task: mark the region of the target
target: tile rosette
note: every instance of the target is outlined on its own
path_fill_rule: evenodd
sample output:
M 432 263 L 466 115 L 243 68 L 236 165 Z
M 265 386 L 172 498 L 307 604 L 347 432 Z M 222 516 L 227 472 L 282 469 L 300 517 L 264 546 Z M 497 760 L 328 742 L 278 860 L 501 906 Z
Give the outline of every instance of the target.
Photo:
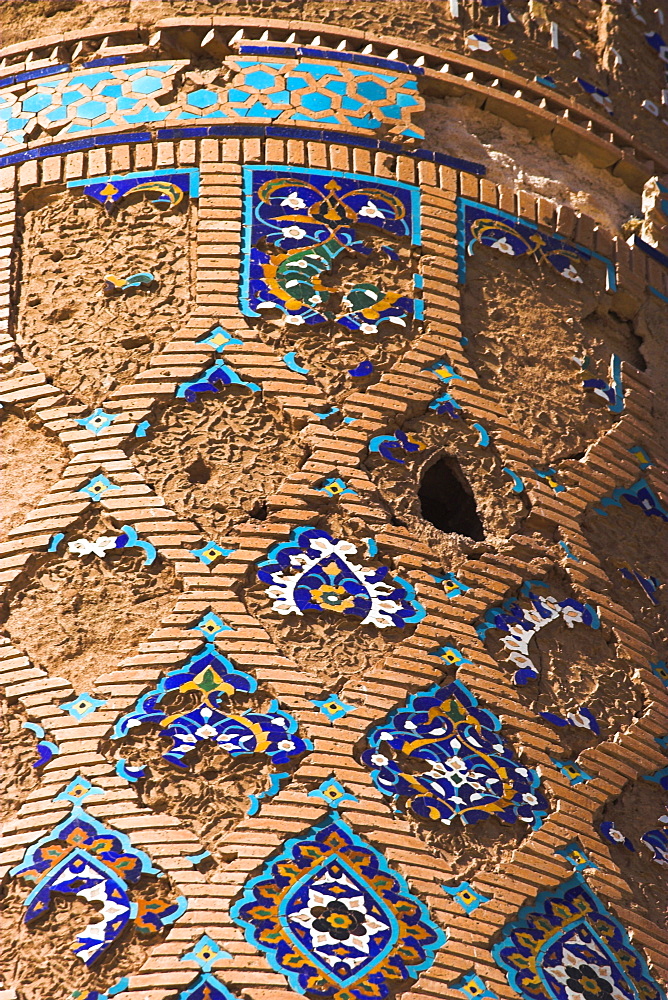
M 278 857 L 268 863 L 263 872 L 246 885 L 243 897 L 233 906 L 232 919 L 245 928 L 248 941 L 264 953 L 273 968 L 284 973 L 295 991 L 333 1000 L 366 1000 L 386 997 L 398 984 L 430 967 L 437 949 L 445 943 L 445 934 L 433 921 L 423 903 L 413 896 L 401 876 L 389 868 L 383 856 L 360 838 L 340 819 L 330 817 L 301 837 L 289 840 Z

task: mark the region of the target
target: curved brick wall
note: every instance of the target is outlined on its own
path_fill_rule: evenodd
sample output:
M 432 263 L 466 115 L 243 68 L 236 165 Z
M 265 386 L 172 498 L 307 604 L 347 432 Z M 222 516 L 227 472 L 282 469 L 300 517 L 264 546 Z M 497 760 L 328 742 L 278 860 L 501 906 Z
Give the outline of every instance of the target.
M 16 4 L 0 71 L 2 544 L 1 728 L 3 813 L 0 999 L 241 1000 L 525 997 L 529 1000 L 655 1000 L 668 983 L 666 755 L 668 493 L 666 489 L 667 183 L 663 16 L 647 3 L 416 3 L 411 15 L 390 0 L 323 10 L 232 5 L 212 16 L 209 4 Z

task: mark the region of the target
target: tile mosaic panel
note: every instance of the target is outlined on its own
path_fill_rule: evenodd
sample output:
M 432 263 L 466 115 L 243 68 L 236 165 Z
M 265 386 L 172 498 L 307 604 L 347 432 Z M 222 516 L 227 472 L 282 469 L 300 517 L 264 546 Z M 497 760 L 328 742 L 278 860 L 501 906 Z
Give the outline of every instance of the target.
M 187 74 L 185 61 L 94 67 L 76 70 L 64 66 L 51 78 L 38 77 L 4 95 L 27 120 L 13 130 L 42 140 L 37 130 L 48 120 L 49 134 L 67 137 L 139 122 L 203 124 L 202 135 L 211 122 L 291 122 L 282 138 L 295 137 L 294 123 L 299 122 L 415 137 L 421 134 L 411 123 L 411 115 L 423 105 L 417 91 L 418 68 L 350 53 L 283 47 L 243 46 L 239 56 L 226 60 L 236 77 L 223 87 L 215 81 L 197 85 Z M 406 989 L 406 980 L 429 968 L 445 937 L 422 904 L 381 856 L 332 813 L 327 820 L 286 844 L 249 883 L 233 912 L 254 950 L 248 962 L 257 962 L 257 949 L 265 953 L 273 969 L 286 975 L 295 990 L 334 1000 L 368 1000 Z M 279 311 L 307 327 L 331 318 L 349 330 L 372 336 L 383 321 L 400 326 L 422 317 L 420 294 L 398 296 L 368 281 L 348 290 L 339 315 L 327 316 L 323 273 L 338 253 L 365 253 L 355 227 L 371 226 L 388 239 L 387 261 L 397 260 L 392 242 L 419 244 L 420 231 L 418 189 L 375 177 L 361 177 L 306 168 L 296 173 L 260 166 L 249 169 L 250 210 L 248 231 L 268 243 L 286 237 L 285 229 L 306 229 L 304 238 L 291 233 L 280 249 L 287 253 L 266 253 L 260 278 L 249 276 L 245 303 L 266 304 L 273 288 Z M 417 815 L 448 823 L 458 815 L 464 824 L 474 823 L 489 815 L 538 828 L 548 807 L 536 771 L 521 766 L 501 737 L 498 717 L 480 708 L 469 690 L 457 683 L 420 692 L 371 733 L 369 752 L 376 756 L 374 778 L 385 794 L 402 794 Z M 173 740 L 164 757 L 183 768 L 186 754 L 201 741 L 211 740 L 234 756 L 256 752 L 267 754 L 277 766 L 312 747 L 299 737 L 296 721 L 273 702 L 266 712 L 224 714 L 221 699 L 251 693 L 257 684 L 208 643 L 182 667 L 170 672 L 118 724 L 118 735 L 131 736 L 139 726 L 154 726 Z M 273 547 L 258 569 L 279 614 L 332 611 L 381 627 L 418 623 L 425 614 L 410 584 L 383 567 L 370 569 L 352 561 L 358 547 L 313 527 L 295 530 L 287 543 Z M 153 901 L 146 910 L 129 896 L 138 853 L 116 829 L 103 827 L 78 804 L 96 789 L 72 784 L 65 795 L 71 803 L 78 849 L 93 856 L 90 873 L 79 866 L 87 860 L 67 854 L 73 869 L 58 869 L 59 881 L 43 888 L 47 908 L 52 890 L 103 903 L 102 920 L 86 929 L 78 954 L 90 963 L 122 932 L 134 913 L 144 930 L 169 924 L 182 913 L 182 902 Z M 591 256 L 590 251 L 487 208 L 487 217 L 470 220 L 470 252 L 480 243 L 512 256 L 530 255 L 550 263 L 561 276 L 577 284 L 583 281 L 577 267 Z M 511 634 L 506 647 L 520 654 L 516 683 L 537 675 L 527 651 L 529 641 L 539 628 L 558 618 L 599 627 L 591 606 L 537 595 L 529 588 L 523 592 L 533 606 L 527 611 L 511 601 L 491 610 L 482 626 Z M 197 172 L 169 170 L 112 176 L 72 183 L 109 210 L 124 198 L 144 191 L 162 207 L 176 207 L 186 196 L 197 197 Z M 566 970 L 554 972 L 563 990 L 550 996 L 653 1000 L 656 994 L 644 982 L 635 993 L 629 976 L 625 995 L 595 949 L 577 951 L 583 937 L 568 943 L 582 963 L 589 963 L 584 978 L 564 944 L 557 956 Z M 234 1000 L 233 994 L 210 970 L 219 956 L 234 960 L 206 935 L 184 956 L 202 968 L 178 996 L 190 1000 Z M 202 614 L 228 568 L 210 576 L 207 568 L 235 551 L 210 542 L 197 549 L 205 534 L 180 547 L 186 558 L 196 557 L 197 587 L 207 594 L 190 621 Z M 177 396 L 199 405 L 198 395 L 234 382 L 259 392 L 257 383 L 243 381 L 234 369 L 220 361 L 206 370 L 177 387 Z M 359 694 L 326 695 L 338 682 L 333 678 L 331 687 L 309 688 L 308 700 L 333 727 L 350 712 L 372 704 Z M 353 806 L 367 796 L 356 784 L 354 797 L 333 775 L 305 795 L 307 809 Z M 133 527 L 124 524 L 120 538 L 77 539 L 65 543 L 74 554 L 103 556 L 112 547 L 142 547 L 148 559 L 152 545 L 139 539 Z M 246 817 L 264 817 L 285 807 L 281 786 L 287 772 L 272 773 L 264 791 L 251 795 Z M 101 465 L 100 472 L 80 491 L 94 500 L 117 501 L 118 486 L 101 473 L 107 470 L 125 490 L 126 478 Z M 397 453 L 421 450 L 421 442 L 400 431 L 393 437 L 370 437 L 383 457 L 400 462 Z M 465 882 L 443 890 L 466 915 L 492 901 Z M 497 996 L 472 969 L 450 986 L 471 999 Z M 106 432 L 117 416 L 91 404 L 92 413 L 76 422 L 91 438 Z M 59 706 L 77 722 L 109 704 L 86 694 Z M 343 479 L 312 474 L 309 486 L 333 496 L 360 496 Z M 551 716 L 555 724 L 597 730 L 596 721 L 585 705 L 564 717 Z M 195 625 L 208 640 L 230 628 L 211 610 Z M 458 418 L 461 409 L 453 396 L 444 392 L 428 406 L 438 414 Z M 106 276 L 120 294 L 153 277 L 143 272 L 127 277 Z M 450 573 L 437 579 L 450 599 L 463 595 L 470 589 Z M 554 762 L 573 784 L 594 779 L 571 761 Z M 622 391 L 611 374 L 611 384 L 588 385 L 615 406 Z M 434 655 L 456 666 L 471 662 L 454 646 L 442 646 Z M 118 885 L 100 866 L 114 867 L 117 861 L 126 882 L 126 896 L 110 897 Z M 197 698 L 196 708 L 170 715 L 169 696 Z M 383 771 L 407 783 L 405 791 L 387 791 L 378 777 Z M 294 351 L 283 355 L 287 369 L 297 374 L 309 373 Z M 203 341 L 222 350 L 226 344 L 241 342 L 214 331 Z M 371 375 L 375 366 L 368 360 L 347 371 L 352 380 Z M 122 759 L 116 773 L 133 784 L 144 769 L 127 767 Z M 557 494 L 563 491 L 552 470 L 533 469 Z M 197 846 L 185 857 L 195 868 L 212 855 Z M 93 990 L 88 1000 L 103 1000 L 128 987 L 125 979 L 104 994 Z M 442 361 L 431 367 L 446 382 L 457 375 Z M 322 420 L 338 408 L 312 404 L 311 415 Z M 461 639 L 431 632 L 425 647 Z M 69 843 L 71 828 L 62 824 L 49 835 Z M 484 448 L 490 437 L 482 424 L 472 424 Z M 375 540 L 365 537 L 369 559 L 378 554 Z M 50 536 L 50 551 L 67 537 L 61 532 Z M 340 517 L 346 501 L 334 504 L 319 498 Z M 136 436 L 146 436 L 149 420 L 136 423 Z M 460 604 L 472 604 L 479 584 L 471 577 L 472 594 Z M 170 141 L 193 134 L 175 131 L 161 137 Z M 506 469 L 517 489 L 525 489 L 520 477 Z M 321 253 L 318 265 L 309 266 L 308 253 Z M 40 742 L 41 767 L 51 746 Z M 159 875 L 148 860 L 142 876 Z M 39 842 L 51 854 L 56 850 L 53 840 Z M 377 751 L 390 745 L 398 760 Z M 494 0 L 483 0 L 483 7 L 504 6 Z M 278 279 L 281 257 L 290 261 Z M 275 185 L 265 190 L 266 202 L 259 194 L 264 183 Z M 392 152 L 411 154 L 411 148 L 396 147 Z M 47 858 L 35 853 L 33 867 Z M 270 131 L 251 131 L 245 134 L 268 136 Z M 470 968 L 468 955 L 457 971 Z M 666 864 L 665 835 L 660 863 Z M 0 122 L 17 122 L 0 112 Z M 75 877 L 84 871 L 91 884 Z M 412 758 L 404 771 L 402 756 Z M 306 129 L 299 138 L 314 138 Z M 215 607 L 227 616 L 226 604 Z M 18 866 L 14 874 L 30 875 Z M 291 295 L 298 306 L 287 306 Z
M 114 738 L 119 739 L 131 734 L 134 729 L 145 724 L 156 725 L 172 740 L 172 745 L 163 755 L 164 759 L 180 768 L 189 767 L 185 757 L 201 741 L 211 740 L 234 757 L 251 753 L 264 753 L 278 766 L 312 748 L 312 744 L 298 735 L 296 721 L 280 709 L 277 701 L 273 701 L 266 713 L 248 711 L 229 715 L 222 710 L 221 701 L 234 696 L 236 692 L 251 693 L 257 691 L 257 682 L 252 676 L 236 669 L 230 660 L 220 654 L 212 643 L 207 643 L 204 650 L 196 654 L 182 667 L 168 673 L 155 688 L 142 696 L 133 710 L 121 718 L 114 728 Z M 194 707 L 175 713 L 171 704 L 174 698 L 192 691 L 198 700 Z
M 87 965 L 91 965 L 113 944 L 132 919 L 141 933 L 155 933 L 178 918 L 184 911 L 186 900 L 130 898 L 129 884 L 137 883 L 143 875 L 160 876 L 162 872 L 153 866 L 148 856 L 132 846 L 127 836 L 100 823 L 79 804 L 89 796 L 102 791 L 83 779 L 75 779 L 58 798 L 72 803 L 71 811 L 65 819 L 26 851 L 22 861 L 10 871 L 12 876 L 19 877 L 34 886 L 25 901 L 27 909 L 24 919 L 29 924 L 51 909 L 53 894 L 72 895 L 99 906 L 97 912 L 98 920 L 91 922 L 78 936 L 74 953 Z
M 398 709 L 368 736 L 369 748 L 362 753 L 362 762 L 372 769 L 373 781 L 383 793 L 403 800 L 418 817 L 450 824 L 458 817 L 465 826 L 492 816 L 507 823 L 522 822 L 535 829 L 540 827 L 548 809 L 548 803 L 540 788 L 540 779 L 537 771 L 518 764 L 513 752 L 500 735 L 501 723 L 492 712 L 480 708 L 474 695 L 459 681 L 443 687 L 435 686 L 409 698 L 406 707 Z
M 650 974 L 643 956 L 632 946 L 624 929 L 579 875 L 557 889 L 542 893 L 535 902 L 521 910 L 518 920 L 506 927 L 503 938 L 493 949 L 495 960 L 506 973 L 511 987 L 526 1000 L 599 1000 L 662 1000 L 664 994 Z
M 262 873 L 247 882 L 243 896 L 232 908 L 233 919 L 244 928 L 248 942 L 265 954 L 273 969 L 284 973 L 294 991 L 330 1000 L 381 1000 L 400 982 L 415 976 L 432 964 L 436 950 L 446 941 L 443 931 L 434 923 L 423 903 L 413 896 L 401 876 L 391 869 L 381 854 L 355 834 L 339 817 L 327 819 L 300 837 L 286 842 L 280 855 L 268 863 Z
M 399 577 L 390 575 L 387 567 L 367 568 L 351 560 L 357 552 L 357 546 L 343 539 L 335 539 L 320 529 L 307 527 L 293 530 L 290 541 L 276 545 L 268 553 L 268 558 L 258 564 L 258 578 L 269 585 L 266 593 L 273 601 L 273 609 L 282 615 L 295 614 L 302 616 L 305 611 L 330 611 L 363 619 L 361 624 L 372 624 L 379 628 L 400 627 L 421 621 L 427 612 L 415 598 L 415 590 L 409 582 Z
M 477 245 L 488 246 L 510 256 L 533 256 L 538 263 L 546 262 L 563 277 L 575 283 L 583 283 L 583 278 L 577 267 L 595 257 L 605 264 L 607 286 L 612 292 L 616 287 L 615 269 L 611 261 L 558 235 L 540 232 L 535 224 L 492 207 L 460 197 L 457 201 L 460 283 L 466 283 L 466 259 L 473 254 Z
M 8 152 L 20 148 L 36 136 L 71 137 L 84 133 L 151 123 L 175 125 L 197 122 L 239 122 L 248 120 L 281 123 L 319 123 L 348 130 L 360 130 L 421 139 L 425 133 L 412 123 L 412 115 L 424 109 L 415 73 L 357 65 L 337 65 L 316 55 L 312 58 L 272 58 L 231 56 L 224 60 L 220 76 L 231 75 L 228 86 L 213 82 L 201 87 L 194 84 L 187 77 L 188 60 L 159 60 L 140 63 L 84 67 L 12 84 L 0 91 L 0 152 Z
M 68 181 L 68 188 L 76 188 L 83 187 L 84 193 L 110 210 L 131 194 L 146 193 L 152 196 L 151 200 L 161 208 L 173 208 L 182 203 L 185 197 L 197 198 L 199 194 L 199 170 L 182 168 L 132 172 L 93 179 L 74 180 Z

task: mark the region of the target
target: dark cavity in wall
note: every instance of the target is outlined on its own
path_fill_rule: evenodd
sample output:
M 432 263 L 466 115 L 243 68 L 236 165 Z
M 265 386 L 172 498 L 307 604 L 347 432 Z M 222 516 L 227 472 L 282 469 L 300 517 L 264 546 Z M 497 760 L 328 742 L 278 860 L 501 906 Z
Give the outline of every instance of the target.
M 423 476 L 418 492 L 422 516 L 441 531 L 463 535 L 477 541 L 483 540 L 485 536 L 483 525 L 478 515 L 475 499 L 456 459 L 449 456 L 442 457 L 427 469 Z

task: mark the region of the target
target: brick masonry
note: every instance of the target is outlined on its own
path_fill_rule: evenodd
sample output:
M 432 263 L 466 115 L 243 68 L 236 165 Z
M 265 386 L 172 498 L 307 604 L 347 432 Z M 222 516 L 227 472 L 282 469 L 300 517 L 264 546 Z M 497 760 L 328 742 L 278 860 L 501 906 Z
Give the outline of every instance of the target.
M 214 969 L 232 991 L 259 1000 L 286 1000 L 294 994 L 231 920 L 228 908 L 245 881 L 286 837 L 301 834 L 326 813 L 325 806 L 287 787 L 226 835 L 233 860 L 205 875 L 184 860 L 203 848 L 183 822 L 141 806 L 132 787 L 115 773 L 99 749 L 99 742 L 167 668 L 181 662 L 200 645 L 190 627 L 209 609 L 235 628 L 217 642 L 236 664 L 267 684 L 315 745 L 296 773 L 312 779 L 334 775 L 358 801 L 341 805 L 341 815 L 402 874 L 449 936 L 445 945 L 405 998 L 462 996 L 451 984 L 472 970 L 500 997 L 516 996 L 490 953 L 490 941 L 524 904 L 569 878 L 572 869 L 554 848 L 576 838 L 598 867 L 587 879 L 646 955 L 657 979 L 668 979 L 668 935 L 628 905 L 629 884 L 593 825 L 596 810 L 619 795 L 628 780 L 661 768 L 664 760 L 653 738 L 668 729 L 667 693 L 648 665 L 657 658 L 652 636 L 607 594 L 605 574 L 581 527 L 589 503 L 638 477 L 637 465 L 628 450 L 630 443 L 651 445 L 655 465 L 645 475 L 657 496 L 668 497 L 666 456 L 657 454 L 651 419 L 652 385 L 646 375 L 624 365 L 625 409 L 580 463 L 579 479 L 558 495 L 530 472 L 541 461 L 533 442 L 520 437 L 505 415 L 502 394 L 481 386 L 461 343 L 460 289 L 457 282 L 456 196 L 496 206 L 612 259 L 620 296 L 642 301 L 650 285 L 668 296 L 668 274 L 660 264 L 586 218 L 529 193 L 498 186 L 472 174 L 403 156 L 302 139 L 212 137 L 103 147 L 34 159 L 0 172 L 0 347 L 5 364 L 0 400 L 36 420 L 67 447 L 70 459 L 63 475 L 0 547 L 0 580 L 5 587 L 31 572 L 31 560 L 57 532 L 67 532 L 93 503 L 77 491 L 98 472 L 120 487 L 98 502 L 120 524 L 130 524 L 172 564 L 183 586 L 171 612 L 131 656 L 98 679 L 90 693 L 107 701 L 77 724 L 59 705 L 77 695 L 69 683 L 38 668 L 4 636 L 0 646 L 0 682 L 8 699 L 18 702 L 61 748 L 43 770 L 40 784 L 5 827 L 0 866 L 3 875 L 67 813 L 55 796 L 79 772 L 105 791 L 90 804 L 90 813 L 126 834 L 161 866 L 190 905 L 162 942 L 151 946 L 120 998 L 166 999 L 192 981 L 197 965 L 179 957 L 206 932 L 233 956 Z M 374 487 L 363 464 L 370 437 L 391 432 L 417 407 L 426 406 L 439 384 L 425 368 L 444 357 L 465 380 L 454 391 L 468 421 L 494 422 L 497 443 L 525 483 L 532 511 L 526 526 L 527 562 L 531 557 L 531 529 L 568 544 L 579 560 L 559 559 L 577 598 L 595 606 L 643 685 L 646 703 L 641 719 L 578 758 L 592 780 L 574 788 L 551 760 L 552 730 L 524 707 L 506 669 L 495 663 L 476 634 L 474 622 L 522 580 L 521 568 L 490 554 L 479 560 L 465 596 L 453 605 L 430 577 L 438 571 L 430 552 L 404 528 L 391 526 L 369 496 Z M 425 326 L 393 369 L 345 404 L 356 423 L 330 428 L 314 414 L 329 403 L 319 388 L 284 364 L 239 312 L 237 294 L 242 219 L 241 170 L 246 162 L 344 170 L 419 184 L 423 204 Z M 196 305 L 179 334 L 140 374 L 108 395 L 106 408 L 119 416 L 105 432 L 95 437 L 74 422 L 87 413 L 30 363 L 14 359 L 12 304 L 20 239 L 16 229 L 16 200 L 31 191 L 86 177 L 175 165 L 200 167 L 201 188 L 196 213 L 197 250 Z M 439 888 L 449 871 L 392 810 L 354 754 L 362 735 L 420 687 L 440 676 L 429 650 L 448 634 L 470 661 L 457 675 L 479 698 L 490 697 L 530 765 L 539 768 L 554 808 L 541 828 L 528 834 L 504 871 L 477 875 L 473 887 L 490 898 L 470 917 Z M 239 597 L 253 563 L 297 526 L 310 523 L 320 502 L 315 485 L 328 475 L 340 476 L 357 491 L 338 500 L 401 565 L 428 612 L 414 632 L 368 674 L 347 682 L 340 696 L 356 710 L 333 725 L 312 707 L 322 685 L 304 667 L 281 654 Z M 149 488 L 126 448 L 138 423 L 150 418 L 153 408 L 212 363 L 212 349 L 197 340 L 217 322 L 244 344 L 227 348 L 224 356 L 243 379 L 258 383 L 311 449 L 310 458 L 267 499 L 267 520 L 242 527 L 234 554 L 208 569 L 191 553 L 201 542 L 201 531 L 178 516 Z

